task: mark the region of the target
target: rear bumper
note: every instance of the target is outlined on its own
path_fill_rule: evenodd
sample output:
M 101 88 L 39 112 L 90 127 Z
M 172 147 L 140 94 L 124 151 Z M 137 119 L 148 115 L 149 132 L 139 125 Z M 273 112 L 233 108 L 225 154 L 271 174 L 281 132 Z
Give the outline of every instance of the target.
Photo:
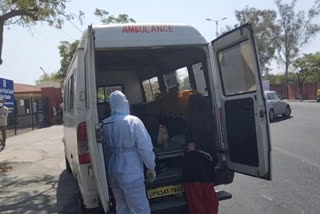
M 157 201 L 150 202 L 150 206 L 151 208 L 152 214 L 160 214 L 164 212 L 171 212 L 175 213 L 178 212 L 178 211 L 183 213 L 187 211 L 188 210 L 187 205 L 187 203 L 184 197 L 182 195 L 181 197 L 169 196 Z M 232 195 L 229 193 L 225 191 L 220 191 L 216 193 L 219 200 L 220 201 L 227 200 L 232 198 Z

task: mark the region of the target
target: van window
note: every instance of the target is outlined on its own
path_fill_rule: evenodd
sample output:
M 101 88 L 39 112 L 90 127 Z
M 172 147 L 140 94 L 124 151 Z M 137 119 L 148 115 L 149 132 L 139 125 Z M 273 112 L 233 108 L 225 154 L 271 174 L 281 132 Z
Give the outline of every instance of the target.
M 275 98 L 272 93 L 268 93 L 267 96 L 267 100 L 275 100 Z
M 275 97 L 275 100 L 282 100 L 282 98 L 279 94 L 275 92 L 274 94 L 273 92 L 273 96 Z
M 70 80 L 68 80 L 65 86 L 65 92 L 64 99 L 64 103 L 66 111 L 69 111 L 69 103 L 70 97 L 69 90 L 70 92 L 69 86 L 70 88 L 69 84 L 70 86 Z
M 68 110 L 67 109 L 66 105 L 67 107 L 67 85 L 64 86 L 63 102 L 64 111 Z
M 203 67 L 202 63 L 199 63 L 192 65 L 192 69 L 195 81 L 196 87 L 198 92 L 205 96 L 209 95 L 208 94 L 208 92 L 205 77 L 203 69 Z
M 88 68 L 88 63 L 86 63 L 87 61 L 87 54 L 85 54 L 84 59 L 84 73 L 85 89 L 85 104 L 87 109 L 89 109 L 88 92 L 89 94 L 88 89 L 88 70 L 87 66 Z
M 159 87 L 159 82 L 157 77 L 155 77 L 142 81 L 142 83 L 145 95 L 146 102 L 150 102 L 155 100 L 157 94 L 161 94 Z
M 183 67 L 183 68 L 177 70 L 176 73 L 177 79 L 179 86 L 179 92 L 186 90 L 190 90 L 192 89 L 191 86 L 189 77 L 187 67 Z
M 178 85 L 177 80 L 176 72 L 171 72 L 163 75 L 164 81 L 167 91 L 168 91 L 172 88 L 174 88 Z
M 70 92 L 69 99 L 69 110 L 73 110 L 74 102 L 74 76 L 72 75 L 69 81 L 70 82 L 69 85 L 69 94 Z
M 227 96 L 231 95 L 247 93 L 256 91 L 256 79 L 255 81 L 256 75 L 254 69 L 254 64 L 252 59 L 254 59 L 249 42 L 246 41 L 239 44 L 233 46 L 229 48 L 223 50 L 218 53 L 218 58 L 220 70 L 221 78 L 222 76 L 223 88 L 224 94 Z
M 98 87 L 98 93 L 97 91 L 98 97 L 98 103 L 104 103 L 109 102 L 109 97 L 113 92 L 118 90 L 119 91 L 124 92 L 124 88 L 123 85 L 116 85 L 112 86 L 104 86 Z

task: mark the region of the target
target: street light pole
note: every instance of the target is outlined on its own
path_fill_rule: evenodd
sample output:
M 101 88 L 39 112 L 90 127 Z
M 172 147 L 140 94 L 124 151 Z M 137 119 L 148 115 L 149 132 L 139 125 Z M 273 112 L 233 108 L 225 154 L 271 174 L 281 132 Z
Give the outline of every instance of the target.
M 216 24 L 216 37 L 220 36 L 219 35 L 218 30 L 218 26 L 219 20 L 215 20 Z
M 220 36 L 219 35 L 218 29 L 219 21 L 226 20 L 227 18 L 228 17 L 224 17 L 224 18 L 216 20 L 213 20 L 209 18 L 206 19 L 206 21 L 214 21 L 216 24 L 216 37 Z
M 40 66 L 40 68 L 43 72 L 45 76 L 48 76 L 47 72 Z

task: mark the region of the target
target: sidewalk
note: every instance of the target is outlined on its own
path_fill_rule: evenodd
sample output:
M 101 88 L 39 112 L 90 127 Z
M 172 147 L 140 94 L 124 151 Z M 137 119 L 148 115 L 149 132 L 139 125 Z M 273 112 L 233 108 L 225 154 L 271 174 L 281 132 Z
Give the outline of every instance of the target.
M 0 213 L 3 214 L 49 214 L 57 213 L 61 214 L 70 213 L 76 213 L 73 207 L 70 207 L 70 204 L 75 204 L 76 199 L 75 184 L 72 175 L 65 172 L 65 164 L 63 143 L 61 142 L 62 136 L 62 126 L 54 126 L 37 130 L 8 138 L 6 145 L 6 149 L 0 153 Z
M 303 102 L 314 103 L 318 101 L 314 100 L 303 100 L 302 102 Z M 300 100 L 287 100 L 287 99 L 284 101 L 291 102 L 301 102 Z

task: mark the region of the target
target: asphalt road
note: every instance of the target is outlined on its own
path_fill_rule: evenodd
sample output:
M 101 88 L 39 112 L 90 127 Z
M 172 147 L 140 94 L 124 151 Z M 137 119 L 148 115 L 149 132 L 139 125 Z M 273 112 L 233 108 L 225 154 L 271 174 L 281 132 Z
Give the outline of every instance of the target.
M 272 149 L 273 169 L 273 178 L 272 182 L 237 174 L 233 183 L 227 186 L 219 186 L 217 190 L 226 190 L 233 194 L 233 198 L 220 203 L 219 214 L 257 214 L 264 213 L 281 214 L 298 213 L 305 214 L 309 213 L 316 214 L 320 213 L 320 139 L 320 104 L 314 103 L 291 103 L 293 113 L 291 118 L 284 120 L 280 119 L 271 124 L 273 151 Z M 20 214 L 35 213 L 54 214 L 52 213 L 67 214 L 76 213 L 76 190 L 74 180 L 65 170 L 63 147 L 61 142 L 62 126 L 56 126 L 45 129 L 41 129 L 17 136 L 8 139 L 6 150 L 0 152 L 0 214 L 15 213 Z

